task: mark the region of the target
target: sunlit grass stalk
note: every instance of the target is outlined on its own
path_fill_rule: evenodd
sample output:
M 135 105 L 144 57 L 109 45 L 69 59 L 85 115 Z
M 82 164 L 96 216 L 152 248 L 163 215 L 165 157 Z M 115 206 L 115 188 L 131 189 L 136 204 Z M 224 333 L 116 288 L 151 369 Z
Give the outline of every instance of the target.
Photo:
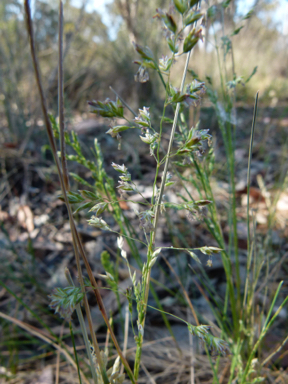
M 178 103 L 175 111 L 173 123 L 170 135 L 170 139 L 167 151 L 165 163 L 157 203 L 155 210 L 155 216 L 153 225 L 154 229 L 150 238 L 150 242 L 147 255 L 147 264 L 149 263 L 153 250 L 160 211 L 160 208 L 164 190 L 166 178 L 168 170 L 169 161 L 169 157 L 171 153 L 176 128 L 177 124 L 180 107 L 180 103 Z M 148 272 L 145 284 L 145 290 L 143 306 L 143 312 L 141 317 L 140 315 L 140 323 L 144 330 L 145 322 L 147 307 L 150 286 L 151 268 Z M 136 350 L 135 362 L 134 369 L 134 374 L 136 379 L 138 378 L 142 349 L 143 337 L 139 337 Z M 191 51 L 187 53 L 186 61 L 182 78 L 180 89 L 181 92 L 183 92 L 187 71 L 191 53 Z M 156 181 L 155 180 L 153 190 L 154 190 L 156 185 Z M 159 167 L 159 164 L 156 166 Z
M 143 265 L 138 249 L 134 241 L 132 241 L 132 238 L 137 239 L 138 235 L 128 219 L 125 216 L 119 206 L 119 204 L 113 183 L 112 179 L 107 175 L 105 170 L 103 168 L 103 173 L 104 177 L 100 181 L 103 186 L 103 190 L 108 200 L 115 201 L 111 203 L 113 210 L 113 216 L 115 220 L 119 226 L 121 234 L 125 237 L 133 257 L 136 261 L 140 269 L 142 269 Z M 176 339 L 169 321 L 165 313 L 161 310 L 161 315 L 166 326 L 175 343 L 177 349 L 179 350 L 179 346 Z M 150 290 L 152 295 L 160 309 L 162 310 L 163 308 L 159 299 L 157 293 L 151 285 Z M 127 108 L 136 115 L 136 114 L 129 106 L 119 94 L 111 87 L 110 88 Z M 97 144 L 97 151 L 98 160 L 101 156 L 100 149 Z M 104 179 L 106 179 L 106 185 Z M 157 177 L 154 178 L 157 180 Z M 100 170 L 100 163 L 99 168 Z M 162 126 L 162 120 L 161 123 Z
M 229 231 L 229 235 L 230 243 L 233 237 L 235 260 L 236 284 L 236 290 L 237 300 L 235 304 L 234 290 L 230 290 L 230 300 L 231 302 L 233 319 L 236 333 L 238 332 L 239 325 L 238 324 L 237 319 L 240 309 L 240 291 L 241 287 L 240 274 L 240 270 L 238 248 L 237 220 L 236 209 L 236 199 L 235 176 L 235 168 L 234 141 L 232 138 L 232 129 L 235 130 L 235 127 L 228 121 L 224 122 L 218 111 L 217 105 L 216 108 L 216 112 L 219 125 L 222 135 L 226 152 L 227 160 L 228 160 L 230 185 L 230 197 L 232 205 L 231 213 L 232 225 L 232 231 Z M 225 59 L 224 57 L 223 69 L 221 63 L 219 50 L 214 23 L 212 23 L 214 37 L 215 47 L 220 78 L 222 95 L 225 107 L 225 112 L 228 116 L 229 120 L 232 112 L 233 105 L 227 92 L 224 83 L 223 71 L 226 72 Z M 233 73 L 235 70 L 233 66 Z
M 211 186 L 209 177 L 207 175 L 203 165 L 198 163 L 193 154 L 191 156 L 198 177 L 201 182 L 202 187 L 205 193 L 205 198 L 214 202 L 207 207 L 211 215 L 212 226 L 210 220 L 203 218 L 210 232 L 218 243 L 219 247 L 223 249 L 221 253 L 222 260 L 225 273 L 227 279 L 228 291 L 232 309 L 232 315 L 234 324 L 237 325 L 238 323 L 238 314 L 236 310 L 236 304 L 234 298 L 234 285 L 233 281 L 231 260 L 228 253 L 225 250 L 225 242 L 220 224 L 216 206 L 216 202 L 214 196 Z M 228 305 L 228 298 L 226 294 L 225 300 L 225 304 L 223 312 L 223 316 L 226 316 Z M 191 200 L 194 200 L 184 183 L 183 182 L 183 187 L 187 193 Z M 201 192 L 196 183 L 196 186 L 200 196 L 203 194 Z M 179 175 L 181 180 L 184 178 Z
M 258 103 L 258 98 L 259 92 L 257 92 L 255 100 L 254 110 L 253 117 L 251 132 L 250 140 L 249 153 L 248 161 L 247 184 L 247 214 L 246 212 L 247 218 L 246 216 L 247 224 L 247 265 L 246 270 L 249 271 L 251 262 L 253 249 L 251 249 L 250 232 L 250 200 L 251 168 L 252 154 L 254 138 L 255 129 L 257 113 Z M 243 308 L 245 308 L 246 304 L 246 300 L 248 287 L 249 275 L 247 274 L 245 286 L 244 296 L 243 303 Z M 242 315 L 243 317 L 244 315 L 244 311 Z
M 226 276 L 234 326 L 237 334 L 239 326 L 238 317 L 240 310 L 240 274 L 238 250 L 237 220 L 236 211 L 236 199 L 235 176 L 235 170 L 234 145 L 231 133 L 232 127 L 231 123 L 223 121 L 218 110 L 217 105 L 215 105 L 216 112 L 220 129 L 223 137 L 225 150 L 229 166 L 230 186 L 230 197 L 232 205 L 231 215 L 232 221 L 232 226 L 233 230 L 229 232 L 229 236 L 234 245 L 236 281 L 236 292 L 237 300 L 235 300 L 234 280 L 232 272 L 231 253 L 228 254 L 226 251 L 221 252 Z M 202 183 L 203 188 L 206 194 L 206 198 L 212 199 L 213 203 L 208 208 L 212 214 L 212 220 L 214 227 L 210 226 L 208 220 L 205 221 L 210 231 L 214 236 L 220 247 L 224 249 L 224 240 L 221 228 L 217 214 L 215 202 L 209 179 L 201 169 L 201 167 L 193 157 L 193 162 Z M 232 104 L 229 96 L 225 89 L 219 50 L 215 30 L 214 32 L 215 46 L 221 82 L 221 88 L 225 105 L 227 114 L 231 114 Z M 192 201 L 193 200 L 192 196 L 188 193 Z M 187 188 L 184 187 L 187 193 Z

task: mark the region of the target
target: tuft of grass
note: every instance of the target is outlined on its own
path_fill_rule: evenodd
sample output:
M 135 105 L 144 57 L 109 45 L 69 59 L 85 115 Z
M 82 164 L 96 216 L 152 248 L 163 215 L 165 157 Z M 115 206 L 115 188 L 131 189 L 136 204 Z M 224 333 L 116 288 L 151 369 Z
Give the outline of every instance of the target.
M 134 80 L 144 83 L 148 81 L 150 70 L 156 71 L 165 92 L 165 97 L 160 118 L 154 109 L 144 106 L 135 113 L 119 94 L 115 100 L 89 100 L 92 113 L 110 119 L 110 128 L 106 133 L 116 140 L 120 151 L 125 139 L 125 132 L 138 131 L 141 144 L 146 147 L 155 165 L 154 181 L 151 186 L 152 193 L 149 199 L 140 191 L 136 180 L 125 164 L 112 163 L 110 170 L 118 174 L 118 187 L 104 167 L 103 156 L 99 142 L 95 139 L 93 151 L 96 160 L 92 161 L 85 156 L 78 138 L 73 131 L 70 136 L 65 129 L 63 55 L 63 4 L 60 0 L 59 20 L 58 101 L 59 124 L 48 113 L 35 46 L 32 20 L 29 0 L 25 0 L 25 10 L 32 57 L 44 120 L 61 187 L 61 198 L 66 204 L 71 230 L 78 275 L 77 287 L 67 270 L 68 287 L 52 292 L 50 306 L 69 321 L 76 362 L 75 363 L 63 342 L 52 333 L 47 337 L 23 322 L 1 313 L 1 317 L 46 342 L 62 353 L 78 372 L 79 381 L 89 381 L 81 370 L 81 362 L 78 358 L 70 316 L 76 309 L 94 383 L 122 383 L 125 378 L 120 367 L 120 360 L 131 383 L 137 383 L 140 372 L 147 313 L 148 309 L 160 312 L 169 331 L 173 334 L 168 318 L 174 318 L 186 324 L 188 332 L 203 342 L 213 373 L 213 383 L 219 383 L 220 363 L 221 356 L 230 356 L 228 383 L 238 382 L 242 384 L 260 382 L 263 378 L 261 369 L 267 360 L 260 362 L 261 344 L 288 299 L 280 300 L 280 292 L 283 282 L 279 283 L 274 293 L 259 284 L 264 269 L 267 282 L 270 275 L 270 260 L 257 244 L 255 219 L 250 209 L 250 175 L 258 96 L 256 97 L 248 160 L 246 221 L 248 234 L 247 244 L 246 283 L 243 291 L 237 227 L 236 163 L 235 158 L 237 122 L 236 106 L 236 87 L 243 81 L 236 73 L 232 36 L 222 34 L 220 47 L 215 30 L 215 15 L 212 8 L 207 11 L 206 17 L 214 29 L 214 42 L 219 72 L 220 94 L 215 90 L 213 80 L 208 76 L 204 82 L 191 70 L 192 81 L 186 81 L 191 54 L 203 38 L 200 22 L 204 15 L 200 8 L 200 1 L 174 0 L 174 12 L 158 9 L 155 17 L 160 21 L 164 30 L 169 55 L 158 59 L 149 47 L 134 43 L 134 47 L 140 58 L 137 62 L 139 67 Z M 195 284 L 211 306 L 221 334 L 214 335 L 211 324 L 200 324 L 201 314 L 197 314 L 181 280 L 177 277 L 185 299 L 193 314 L 196 326 L 164 310 L 151 283 L 151 272 L 164 252 L 186 254 L 201 265 L 202 257 L 211 268 L 216 254 L 220 254 L 226 278 L 226 290 L 223 298 L 216 292 L 202 266 L 201 282 L 205 289 L 195 280 Z M 136 314 L 136 323 L 131 325 L 136 347 L 133 371 L 110 323 L 99 288 L 84 250 L 75 222 L 75 217 L 79 212 L 88 210 L 90 215 L 88 224 L 100 230 L 117 236 L 118 257 L 117 264 L 122 263 L 126 266 L 131 280 L 131 288 L 124 292 L 119 289 L 118 270 L 112 264 L 107 253 L 102 253 L 102 264 L 105 270 L 105 278 L 111 290 L 115 292 L 120 310 L 120 294 L 126 297 L 131 318 Z M 208 129 L 201 129 L 198 121 L 191 127 L 189 120 L 189 109 L 196 111 L 206 92 L 214 107 L 224 147 L 227 167 L 226 179 L 229 185 L 229 208 L 226 215 L 229 226 L 229 237 L 227 242 L 224 236 L 212 182 L 215 170 L 215 156 L 212 136 Z M 160 216 L 166 216 L 172 237 L 174 228 L 170 218 L 176 210 L 183 210 L 188 220 L 203 221 L 216 243 L 192 248 L 182 233 L 171 239 L 172 247 L 166 247 L 157 244 L 157 232 L 160 226 Z M 100 349 L 98 340 L 93 328 L 93 321 L 87 297 L 88 291 L 92 291 L 117 353 L 113 366 L 108 368 L 108 351 Z M 133 203 L 137 201 L 141 208 L 134 214 L 138 217 L 140 232 L 133 227 L 122 208 L 120 203 Z M 186 195 L 178 194 L 178 203 L 166 201 L 164 195 L 175 182 L 171 172 L 177 175 Z M 89 182 L 75 173 L 68 174 L 67 162 L 76 162 L 91 172 L 93 182 Z M 173 85 L 171 71 L 178 65 L 180 57 L 186 57 L 181 83 Z M 255 309 L 256 296 L 263 287 L 266 305 L 257 313 Z M 132 267 L 124 239 L 141 272 L 140 280 Z M 77 191 L 71 190 L 70 177 L 85 188 Z M 28 310 L 28 306 L 3 283 L 0 284 Z M 152 307 L 148 302 L 150 291 L 159 308 Z M 228 2 L 223 2 L 221 12 L 223 25 Z M 163 131 L 166 123 L 170 128 L 168 145 Z M 190 191 L 190 184 L 196 189 L 200 198 L 195 198 Z M 80 303 L 83 304 L 88 324 L 86 328 Z M 30 309 L 30 313 L 47 328 L 41 318 Z M 269 226 L 273 227 L 273 211 L 270 210 Z M 73 154 L 66 154 L 66 145 L 74 150 Z M 89 279 L 83 277 L 82 260 Z M 168 267 L 176 274 L 167 260 Z M 187 168 L 189 173 L 181 172 Z M 90 347 L 88 333 L 91 339 Z

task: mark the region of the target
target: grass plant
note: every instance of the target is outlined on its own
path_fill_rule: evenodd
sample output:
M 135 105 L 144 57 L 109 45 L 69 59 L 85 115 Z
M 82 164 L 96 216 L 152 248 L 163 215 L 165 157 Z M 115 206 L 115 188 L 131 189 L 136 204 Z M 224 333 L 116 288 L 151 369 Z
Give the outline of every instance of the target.
M 223 355 L 231 355 L 228 383 L 255 383 L 263 381 L 260 361 L 256 359 L 262 341 L 287 301 L 287 297 L 279 303 L 279 295 L 283 282 L 279 283 L 275 292 L 264 291 L 268 302 L 268 292 L 270 301 L 256 320 L 255 307 L 255 297 L 264 265 L 267 279 L 269 274 L 269 258 L 262 254 L 259 261 L 254 224 L 251 238 L 250 229 L 253 218 L 249 206 L 250 174 L 258 95 L 255 104 L 250 147 L 247 182 L 247 217 L 248 239 L 245 290 L 241 283 L 237 223 L 237 210 L 235 168 L 235 158 L 237 117 L 235 112 L 236 86 L 242 80 L 236 77 L 231 36 L 222 36 L 223 58 L 215 35 L 215 43 L 221 83 L 221 97 L 213 88 L 213 81 L 208 77 L 205 83 L 195 75 L 190 83 L 186 80 L 191 53 L 203 37 L 200 23 L 203 19 L 199 0 L 174 0 L 173 12 L 158 9 L 155 17 L 161 22 L 170 55 L 158 59 L 149 48 L 135 43 L 134 48 L 141 58 L 137 62 L 139 68 L 134 80 L 141 82 L 149 81 L 148 69 L 156 71 L 165 90 L 165 99 L 159 120 L 148 107 L 140 108 L 131 120 L 126 110 L 133 111 L 119 95 L 114 102 L 109 99 L 88 101 L 92 112 L 111 121 L 110 128 L 106 133 L 117 139 L 121 150 L 121 141 L 125 140 L 125 131 L 139 130 L 139 137 L 155 162 L 155 174 L 151 198 L 144 197 L 125 164 L 112 163 L 112 167 L 119 175 L 118 187 L 104 168 L 102 151 L 96 137 L 94 145 L 95 162 L 87 159 L 82 150 L 78 137 L 73 131 L 70 136 L 65 129 L 63 77 L 63 4 L 60 0 L 59 15 L 58 111 L 59 121 L 48 113 L 35 47 L 30 5 L 29 0 L 25 0 L 25 10 L 32 57 L 48 138 L 59 176 L 61 191 L 61 198 L 66 204 L 71 230 L 79 283 L 74 283 L 67 268 L 68 287 L 64 289 L 58 288 L 51 293 L 51 306 L 62 318 L 69 321 L 76 358 L 76 364 L 61 341 L 52 334 L 46 341 L 61 352 L 78 369 L 79 381 L 90 382 L 80 369 L 71 322 L 71 315 L 76 308 L 94 383 L 122 383 L 127 375 L 131 383 L 136 384 L 139 378 L 145 331 L 145 323 L 148 309 L 160 311 L 166 326 L 172 333 L 168 318 L 176 318 L 186 324 L 188 331 L 202 341 L 210 361 L 213 374 L 213 383 L 219 383 L 219 361 Z M 207 259 L 207 266 L 212 266 L 214 256 L 220 253 L 225 273 L 227 286 L 224 298 L 218 298 L 204 271 L 202 284 L 211 295 L 207 299 L 212 306 L 221 335 L 214 336 L 211 325 L 200 324 L 197 313 L 181 281 L 177 276 L 183 295 L 194 317 L 194 324 L 163 310 L 151 282 L 151 273 L 163 251 L 185 253 L 201 265 L 200 254 Z M 119 255 L 127 267 L 131 281 L 131 288 L 122 293 L 118 287 L 118 272 L 106 252 L 101 255 L 109 288 L 115 292 L 120 307 L 120 295 L 126 295 L 131 319 L 135 310 L 137 314 L 137 326 L 131 326 L 136 345 L 135 360 L 129 364 L 111 325 L 95 278 L 75 224 L 75 214 L 87 209 L 93 214 L 87 222 L 92 226 L 116 235 Z M 229 185 L 229 237 L 227 246 L 223 233 L 212 185 L 215 158 L 212 137 L 208 129 L 200 129 L 200 122 L 191 127 L 187 121 L 189 108 L 198 108 L 206 91 L 214 107 L 223 140 L 227 164 Z M 208 244 L 195 248 L 190 247 L 183 236 L 179 236 L 178 246 L 158 247 L 156 238 L 160 216 L 165 214 L 168 218 L 172 210 L 185 210 L 188 220 L 203 220 L 217 245 Z M 108 350 L 101 351 L 93 326 L 93 321 L 87 297 L 88 290 L 93 292 L 117 354 L 113 367 L 107 368 Z M 136 196 L 141 199 L 141 210 L 134 213 L 139 219 L 140 234 L 134 229 L 120 206 L 122 202 L 133 203 Z M 172 204 L 163 197 L 166 190 L 174 184 L 171 172 L 178 176 L 187 196 L 178 195 L 182 202 Z M 89 182 L 75 173 L 68 173 L 67 161 L 75 161 L 90 171 L 94 182 Z M 171 69 L 176 67 L 181 56 L 187 56 L 179 89 L 171 84 Z M 35 336 L 44 339 L 39 333 L 21 322 L 1 313 L 1 317 L 30 332 Z M 141 271 L 140 281 L 131 267 L 124 242 L 126 242 Z M 71 190 L 69 176 L 86 188 L 76 192 Z M 228 77 L 227 62 L 228 53 L 232 60 L 232 79 Z M 148 305 L 149 293 L 153 294 L 159 308 Z M 171 126 L 168 147 L 164 134 L 166 123 Z M 189 183 L 196 189 L 200 198 L 195 200 L 188 187 Z M 108 223 L 102 218 L 103 214 L 112 216 L 115 224 Z M 214 10 L 209 8 L 206 14 L 213 24 Z M 88 325 L 87 330 L 80 304 L 83 304 Z M 191 175 L 181 173 L 184 167 L 191 167 Z M 74 154 L 66 154 L 66 145 L 73 149 Z M 84 263 L 88 279 L 84 277 L 81 259 Z M 226 0 L 223 4 L 223 14 L 230 2 Z M 146 256 L 144 263 L 140 255 L 144 249 Z M 166 260 L 168 267 L 175 273 L 170 263 Z M 120 367 L 120 360 L 124 368 L 125 376 Z M 59 152 L 55 139 L 59 139 Z M 196 282 L 198 289 L 204 289 Z M 89 345 L 88 333 L 92 341 Z M 257 335 L 256 324 L 260 330 Z
M 222 34 L 221 40 L 222 44 L 217 40 L 214 25 L 214 14 L 212 6 L 208 11 L 214 32 L 214 43 L 220 76 L 221 92 L 220 96 L 213 88 L 213 80 L 207 76 L 208 85 L 208 96 L 214 106 L 224 145 L 227 162 L 230 200 L 228 217 L 229 229 L 229 245 L 227 251 L 215 202 L 211 180 L 214 169 L 213 165 L 214 155 L 212 147 L 209 155 L 201 163 L 191 154 L 191 161 L 195 167 L 196 177 L 192 174 L 189 179 L 181 177 L 184 182 L 190 181 L 197 190 L 202 199 L 212 200 L 214 204 L 208 205 L 209 215 L 205 220 L 207 227 L 219 246 L 224 249 L 221 253 L 223 265 L 226 274 L 227 286 L 225 301 L 223 306 L 217 309 L 218 325 L 226 336 L 232 338 L 235 349 L 232 353 L 232 362 L 229 383 L 234 382 L 236 376 L 240 383 L 265 381 L 259 370 L 255 374 L 255 369 L 258 359 L 253 360 L 259 347 L 262 337 L 268 330 L 267 325 L 271 319 L 271 310 L 279 293 L 281 281 L 271 300 L 267 315 L 263 309 L 258 318 L 255 313 L 255 304 L 256 296 L 260 291 L 256 290 L 261 276 L 269 274 L 270 269 L 269 246 L 260 254 L 257 250 L 257 243 L 255 229 L 255 219 L 249 205 L 250 191 L 250 174 L 258 100 L 258 92 L 256 96 L 249 152 L 247 178 L 247 212 L 246 216 L 247 230 L 247 251 L 246 282 L 244 292 L 241 284 L 237 227 L 238 220 L 237 216 L 235 158 L 237 119 L 235 103 L 236 99 L 236 85 L 244 81 L 236 75 L 234 61 L 232 36 L 236 35 L 241 31 L 237 29 L 230 35 Z M 184 123 L 180 132 L 183 141 L 188 130 L 184 114 L 182 119 Z M 227 312 L 230 307 L 233 321 L 233 327 L 230 326 L 230 319 Z M 227 5 L 224 1 L 221 15 L 224 26 L 224 10 Z M 227 60 L 230 55 L 231 61 L 231 74 L 229 79 L 229 65 Z M 279 306 L 279 310 L 287 303 L 287 296 Z M 256 326 L 261 330 L 258 340 L 255 330 Z M 258 71 L 256 66 L 246 82 Z M 265 326 L 258 320 L 266 318 Z M 209 280 L 203 283 L 209 290 Z M 249 222 L 253 221 L 253 228 Z M 220 301 L 214 303 L 219 306 Z M 218 382 L 214 376 L 214 383 Z M 224 53 L 221 58 L 221 49 Z M 267 298 L 267 289 L 264 294 Z

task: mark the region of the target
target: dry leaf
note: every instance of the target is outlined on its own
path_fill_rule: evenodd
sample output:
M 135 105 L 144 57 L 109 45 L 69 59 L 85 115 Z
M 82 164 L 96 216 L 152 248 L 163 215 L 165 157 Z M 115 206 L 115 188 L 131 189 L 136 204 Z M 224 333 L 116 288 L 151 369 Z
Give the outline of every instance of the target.
M 33 214 L 31 210 L 28 205 L 23 205 L 19 207 L 17 214 L 17 218 L 20 225 L 30 233 L 31 232 L 35 229 L 34 228 Z

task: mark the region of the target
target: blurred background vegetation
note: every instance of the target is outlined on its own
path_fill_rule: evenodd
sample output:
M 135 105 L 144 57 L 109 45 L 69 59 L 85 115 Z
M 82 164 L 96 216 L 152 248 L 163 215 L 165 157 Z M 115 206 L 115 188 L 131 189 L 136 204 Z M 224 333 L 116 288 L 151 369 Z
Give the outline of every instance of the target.
M 81 0 L 66 0 L 64 9 L 65 17 L 64 33 L 65 39 L 65 88 L 67 119 L 88 112 L 87 100 L 105 98 L 112 95 L 109 89 L 110 84 L 135 109 L 146 103 L 153 106 L 164 93 L 156 76 L 152 75 L 152 81 L 145 84 L 135 83 L 133 74 L 138 70 L 132 60 L 139 59 L 132 46 L 133 41 L 149 46 L 158 57 L 166 53 L 164 46 L 165 42 L 159 30 L 159 26 L 153 17 L 156 8 L 168 6 L 165 0 L 145 0 L 141 1 L 117 0 L 108 2 Z M 214 45 L 213 33 L 230 36 L 238 28 L 243 27 L 239 33 L 232 37 L 235 62 L 235 73 L 245 81 L 257 65 L 257 73 L 245 87 L 239 87 L 237 94 L 237 102 L 250 103 L 254 97 L 256 91 L 260 89 L 260 101 L 266 105 L 275 105 L 287 101 L 288 41 L 287 37 L 288 31 L 285 25 L 285 10 L 287 15 L 287 7 L 284 1 L 255 0 L 249 9 L 249 1 L 232 0 L 229 6 L 229 17 L 224 18 L 221 9 L 215 1 L 215 30 L 206 24 L 205 33 L 205 42 L 195 49 L 190 66 L 203 81 L 207 75 L 216 80 L 219 76 Z M 0 106 L 1 128 L 9 128 L 0 141 L 19 142 L 26 134 L 27 130 L 41 127 L 41 117 L 38 98 L 30 55 L 21 0 L 2 0 L 0 6 Z M 54 0 L 41 1 L 36 0 L 32 3 L 38 54 L 50 110 L 56 116 L 57 96 L 57 48 L 58 2 Z M 246 20 L 242 19 L 249 11 L 253 12 L 252 17 Z M 176 79 L 181 72 L 172 74 Z M 224 50 L 226 42 L 222 38 Z M 204 1 L 202 7 L 208 7 Z

